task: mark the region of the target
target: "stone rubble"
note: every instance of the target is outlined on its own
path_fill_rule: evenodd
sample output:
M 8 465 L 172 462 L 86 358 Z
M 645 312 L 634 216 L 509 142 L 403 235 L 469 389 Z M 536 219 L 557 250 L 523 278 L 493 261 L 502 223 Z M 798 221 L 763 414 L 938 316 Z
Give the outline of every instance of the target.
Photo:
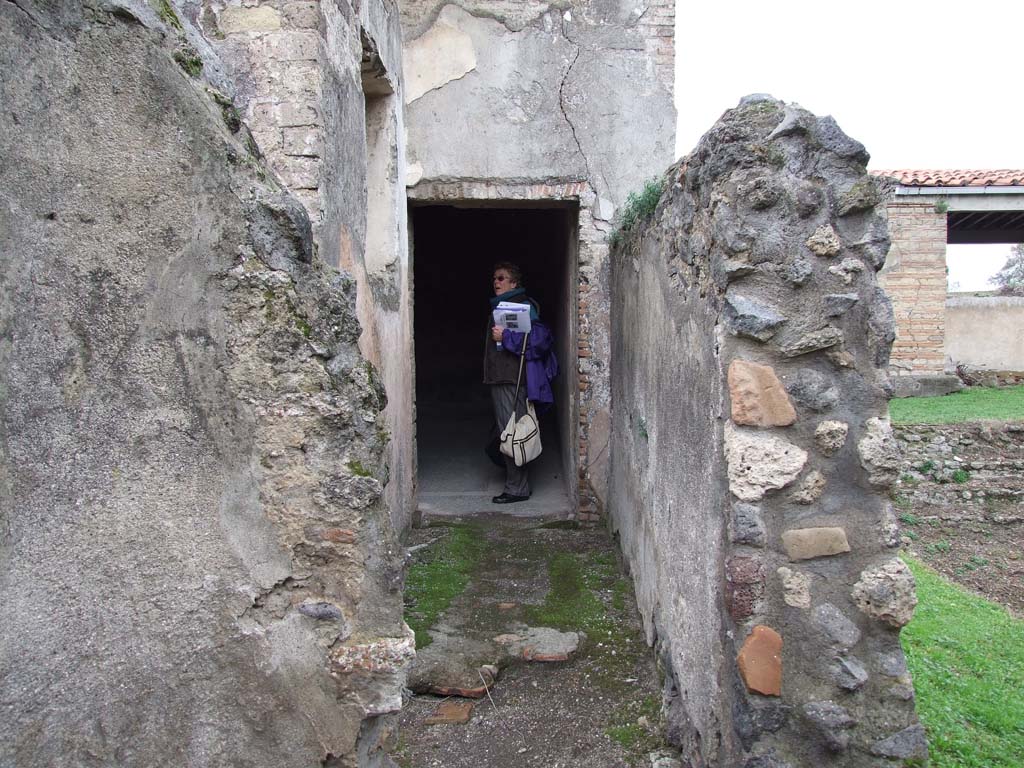
M 866 614 L 896 628 L 904 626 L 910 621 L 917 603 L 914 578 L 908 566 L 901 559 L 894 559 L 880 566 L 863 571 L 860 578 L 854 586 L 851 596 L 859 609 Z
M 610 516 L 635 574 L 640 606 L 680 691 L 718 690 L 719 709 L 689 694 L 667 712 L 684 759 L 696 764 L 802 768 L 830 764 L 877 768 L 872 747 L 917 724 L 912 698 L 901 698 L 909 681 L 874 672 L 895 667 L 902 656 L 894 626 L 908 618 L 914 585 L 881 566 L 899 543 L 897 516 L 886 494 L 901 469 L 898 447 L 885 416 L 891 386 L 886 369 L 895 331 L 892 310 L 875 274 L 883 265 L 889 242 L 883 209 L 885 189 L 866 174 L 867 151 L 829 119 L 757 93 L 727 112 L 668 176 L 669 186 L 650 222 L 612 251 L 617 350 L 623 369 L 613 375 L 613 396 L 646 416 L 650 441 L 638 445 L 625 414 L 613 426 Z M 706 555 L 679 559 L 672 570 L 661 569 L 659 554 L 681 548 Z M 721 626 L 727 639 L 719 644 L 693 634 L 692 626 Z M 706 477 L 727 485 L 732 499 L 723 504 L 704 488 Z M 763 706 L 771 700 L 793 716 L 764 717 Z M 735 669 L 743 686 L 720 687 Z M 671 375 L 673 397 L 655 384 Z M 694 340 L 714 339 L 711 354 Z
M 728 464 L 730 490 L 740 500 L 749 502 L 762 499 L 769 490 L 783 488 L 795 480 L 806 463 L 807 457 L 806 451 L 778 437 L 738 429 L 729 422 L 725 428 L 725 453 Z

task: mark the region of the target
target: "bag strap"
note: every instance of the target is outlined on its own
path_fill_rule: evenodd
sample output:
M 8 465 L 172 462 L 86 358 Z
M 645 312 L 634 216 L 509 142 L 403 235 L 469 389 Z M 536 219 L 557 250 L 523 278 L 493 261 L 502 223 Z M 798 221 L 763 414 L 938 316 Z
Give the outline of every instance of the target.
M 520 354 L 520 358 L 519 373 L 517 379 L 516 391 L 513 402 L 513 413 L 517 415 L 518 393 L 520 390 L 520 384 L 522 377 L 525 354 L 529 332 L 524 335 L 522 350 Z

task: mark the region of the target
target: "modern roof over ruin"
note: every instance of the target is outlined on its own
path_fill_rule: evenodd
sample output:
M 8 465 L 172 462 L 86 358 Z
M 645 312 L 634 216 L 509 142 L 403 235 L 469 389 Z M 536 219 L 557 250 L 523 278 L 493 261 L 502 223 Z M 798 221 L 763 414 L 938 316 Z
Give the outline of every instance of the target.
M 893 179 L 897 184 L 893 191 L 896 199 L 927 206 L 934 205 L 936 213 L 947 212 L 947 242 L 951 244 L 1012 243 L 1024 241 L 1024 170 L 993 169 L 987 170 L 962 170 L 873 170 L 873 176 Z
M 923 187 L 977 187 L 1000 186 L 1024 186 L 1024 170 L 998 169 L 952 169 L 938 170 L 934 169 L 920 170 L 897 169 L 899 170 L 873 170 L 871 175 L 893 178 L 902 186 Z

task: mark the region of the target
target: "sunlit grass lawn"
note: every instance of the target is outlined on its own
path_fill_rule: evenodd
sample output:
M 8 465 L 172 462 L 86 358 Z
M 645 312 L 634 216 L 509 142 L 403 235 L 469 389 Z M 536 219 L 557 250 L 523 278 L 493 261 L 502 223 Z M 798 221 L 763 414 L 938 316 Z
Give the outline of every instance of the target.
M 943 396 L 902 398 L 890 400 L 890 414 L 893 424 L 942 424 L 984 419 L 999 420 L 1024 420 L 1024 385 L 999 388 L 975 387 Z
M 1004 608 L 965 591 L 914 560 L 905 557 L 916 578 L 919 601 L 913 620 L 902 632 L 902 641 L 914 682 L 919 715 L 928 732 L 933 768 L 1019 768 L 1024 765 L 1024 621 L 1012 618 Z

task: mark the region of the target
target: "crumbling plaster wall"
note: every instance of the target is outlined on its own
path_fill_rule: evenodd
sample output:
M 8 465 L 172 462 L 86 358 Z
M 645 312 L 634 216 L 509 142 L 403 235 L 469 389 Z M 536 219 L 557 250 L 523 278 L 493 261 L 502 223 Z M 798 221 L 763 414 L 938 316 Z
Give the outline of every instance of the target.
M 309 0 L 181 0 L 182 14 L 193 21 L 224 63 L 224 80 L 260 149 L 284 185 L 304 203 L 313 222 L 315 237 L 323 259 L 351 274 L 357 283 L 357 312 L 363 328 L 359 350 L 379 369 L 388 397 L 385 415 L 387 433 L 401 437 L 389 443 L 387 502 L 397 528 L 404 529 L 411 522 L 414 494 L 411 292 L 404 178 L 405 156 L 401 29 L 395 0 L 313 2 Z
M 401 4 L 407 94 L 409 197 L 419 200 L 567 200 L 579 203 L 577 361 L 563 365 L 563 371 L 575 371 L 580 394 L 577 444 L 579 511 L 583 520 L 596 517 L 606 495 L 610 409 L 609 372 L 610 356 L 607 239 L 615 209 L 646 180 L 660 173 L 673 158 L 675 114 L 672 96 L 672 36 L 675 4 L 669 0 L 569 0 L 541 2 L 410 0 Z
M 885 372 L 894 331 L 891 307 L 875 278 L 888 250 L 883 191 L 865 171 L 868 153 L 827 118 L 756 95 L 725 114 L 670 174 L 667 191 L 653 218 L 628 235 L 613 254 L 613 424 L 610 517 L 631 568 L 649 639 L 656 642 L 666 674 L 665 702 L 671 738 L 690 765 L 772 768 L 831 765 L 878 766 L 927 756 L 924 732 L 914 713 L 913 691 L 899 643 L 899 629 L 910 619 L 915 603 L 912 575 L 897 557 L 898 531 L 886 491 L 896 479 L 900 457 L 886 417 L 891 387 Z
M 185 17 L 132 0 L 56 4 L 0 1 L 0 66 L 10 74 L 0 85 L 0 231 L 4 232 L 0 292 L 0 759 L 3 765 L 222 766 L 381 766 L 391 713 L 397 710 L 414 640 L 401 618 L 403 554 L 382 497 L 387 474 L 383 391 L 375 368 L 359 355 L 354 283 L 318 258 L 307 211 L 275 180 L 230 104 L 209 85 L 227 69 Z

